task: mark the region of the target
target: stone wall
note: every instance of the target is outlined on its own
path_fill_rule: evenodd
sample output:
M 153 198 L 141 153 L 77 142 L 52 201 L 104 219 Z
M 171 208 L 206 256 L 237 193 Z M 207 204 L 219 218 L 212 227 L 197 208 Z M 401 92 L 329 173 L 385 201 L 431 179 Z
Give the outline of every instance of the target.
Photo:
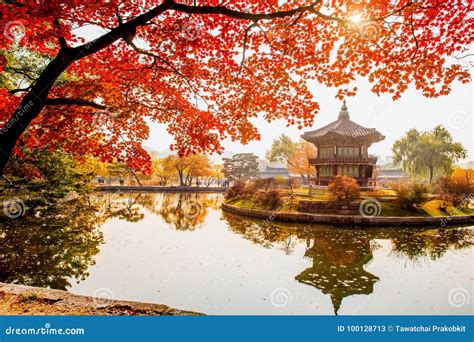
M 358 202 L 331 201 L 311 201 L 301 200 L 299 202 L 297 210 L 301 212 L 316 213 L 320 214 L 329 213 L 333 213 L 345 215 L 358 215 L 360 203 Z
M 236 214 L 271 221 L 280 221 L 298 223 L 306 223 L 323 224 L 348 226 L 390 226 L 394 227 L 421 226 L 436 228 L 442 228 L 448 225 L 474 225 L 474 215 L 462 216 L 438 217 L 421 217 L 417 216 L 393 217 L 385 217 L 379 216 L 369 217 L 357 215 L 318 214 L 308 213 L 277 212 L 273 211 L 244 208 L 222 203 L 222 210 Z

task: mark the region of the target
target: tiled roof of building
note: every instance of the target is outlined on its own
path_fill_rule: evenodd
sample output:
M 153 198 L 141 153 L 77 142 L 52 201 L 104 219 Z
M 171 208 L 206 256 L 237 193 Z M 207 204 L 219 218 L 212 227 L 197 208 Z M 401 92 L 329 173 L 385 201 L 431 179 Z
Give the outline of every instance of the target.
M 377 178 L 405 178 L 408 176 L 400 169 L 379 169 Z
M 341 110 L 341 111 L 337 120 L 319 129 L 313 131 L 307 132 L 302 135 L 302 138 L 308 141 L 313 141 L 318 140 L 327 136 L 327 135 L 334 134 L 343 137 L 349 137 L 353 138 L 364 137 L 370 137 L 373 142 L 382 141 L 385 137 L 381 134 L 374 128 L 366 128 L 350 120 L 350 119 L 345 100 Z
M 266 172 L 281 172 L 288 173 L 288 169 L 283 167 L 276 167 L 266 166 L 265 171 Z

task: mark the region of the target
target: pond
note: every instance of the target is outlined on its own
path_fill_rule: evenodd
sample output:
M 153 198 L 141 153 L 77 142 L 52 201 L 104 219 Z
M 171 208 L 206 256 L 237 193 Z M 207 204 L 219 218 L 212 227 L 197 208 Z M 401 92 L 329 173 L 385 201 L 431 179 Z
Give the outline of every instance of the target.
M 109 194 L 93 194 L 87 198 L 48 208 L 40 208 L 18 220 L 0 219 L 0 281 L 67 290 L 76 294 L 163 304 L 173 307 L 211 314 L 267 314 L 339 315 L 378 314 L 402 315 L 410 314 L 472 314 L 471 300 L 473 281 L 474 227 L 407 229 L 402 227 L 371 229 L 276 223 L 271 220 L 259 221 L 223 213 L 219 207 L 223 196 L 219 194 Z

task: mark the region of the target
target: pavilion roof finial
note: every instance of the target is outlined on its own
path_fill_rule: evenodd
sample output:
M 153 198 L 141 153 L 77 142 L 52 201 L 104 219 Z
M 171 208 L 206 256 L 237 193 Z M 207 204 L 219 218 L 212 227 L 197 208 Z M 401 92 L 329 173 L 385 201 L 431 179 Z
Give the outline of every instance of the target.
M 340 120 L 343 119 L 350 119 L 349 113 L 348 110 L 346 103 L 346 101 L 344 98 L 343 103 L 343 104 L 340 111 L 338 119 Z

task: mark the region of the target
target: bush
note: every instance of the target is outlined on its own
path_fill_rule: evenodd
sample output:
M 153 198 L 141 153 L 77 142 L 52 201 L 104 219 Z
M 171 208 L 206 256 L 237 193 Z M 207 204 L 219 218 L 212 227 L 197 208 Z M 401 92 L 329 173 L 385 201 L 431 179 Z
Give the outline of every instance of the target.
M 328 188 L 333 198 L 337 200 L 350 200 L 357 199 L 360 194 L 360 188 L 356 180 L 353 178 L 345 176 L 335 176 L 331 178 L 329 183 Z
M 249 181 L 249 182 L 246 187 L 246 192 L 248 195 L 252 195 L 258 191 L 261 190 L 267 190 L 270 188 L 275 187 L 275 179 L 273 178 L 259 178 Z
M 429 195 L 430 191 L 429 187 L 425 184 L 415 181 L 405 183 L 393 183 L 391 186 L 395 192 L 397 197 L 397 201 L 400 207 L 404 209 L 414 208 L 419 207 L 425 203 L 429 200 Z
M 440 209 L 446 209 L 450 202 L 454 207 L 461 207 L 466 206 L 469 202 L 469 198 L 470 194 L 474 192 L 474 183 L 469 180 L 469 179 L 457 177 L 443 177 L 438 180 L 437 185 L 437 193 L 440 197 Z
M 233 183 L 227 190 L 225 194 L 225 198 L 228 200 L 234 199 L 245 195 L 246 183 L 244 180 L 237 180 L 233 182 Z
M 273 209 L 271 210 L 277 209 L 277 208 L 282 206 L 283 202 L 283 194 L 280 190 L 276 189 L 269 189 L 269 190 L 257 192 L 254 196 L 254 201 L 258 204 L 268 209 Z
M 232 185 L 226 192 L 226 196 L 225 196 L 227 200 L 234 199 L 240 197 L 250 197 L 257 193 L 258 191 L 265 190 L 265 191 L 274 186 L 274 178 L 269 178 L 263 179 L 255 179 L 247 182 L 244 180 L 236 180 Z

